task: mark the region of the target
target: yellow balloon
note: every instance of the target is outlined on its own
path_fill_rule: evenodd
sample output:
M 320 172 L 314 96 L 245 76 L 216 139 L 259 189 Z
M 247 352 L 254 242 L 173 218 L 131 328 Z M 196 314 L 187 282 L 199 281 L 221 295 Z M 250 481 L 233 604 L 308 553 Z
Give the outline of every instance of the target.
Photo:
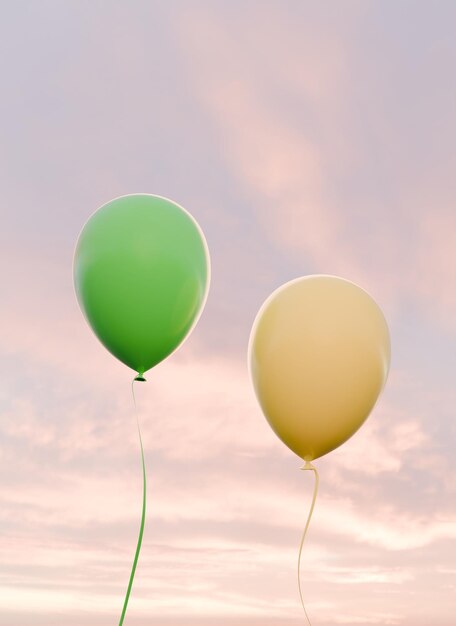
M 311 461 L 324 455 L 341 445 L 357 431 L 367 418 L 386 382 L 390 360 L 390 341 L 388 327 L 382 312 L 368 293 L 350 281 L 334 276 L 317 275 L 299 278 L 283 285 L 266 300 L 255 319 L 249 342 L 249 368 L 256 395 L 266 418 L 276 434 L 289 448 L 306 461 Z

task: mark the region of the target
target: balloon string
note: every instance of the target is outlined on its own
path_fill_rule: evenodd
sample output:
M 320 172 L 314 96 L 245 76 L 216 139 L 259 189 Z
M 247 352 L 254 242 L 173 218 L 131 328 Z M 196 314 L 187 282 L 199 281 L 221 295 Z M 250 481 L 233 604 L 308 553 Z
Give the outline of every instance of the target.
M 315 476 L 314 491 L 311 505 L 304 530 L 301 541 L 299 550 L 298 563 L 298 586 L 301 602 L 306 618 L 308 622 L 309 626 L 312 626 L 308 615 L 305 606 L 302 592 L 300 570 L 301 572 L 301 559 L 303 547 L 307 532 L 309 527 L 313 512 L 317 496 L 319 484 L 319 475 L 317 470 L 313 464 L 307 462 L 301 469 L 306 470 L 312 470 Z
M 119 623 L 119 626 L 123 625 L 124 620 L 132 587 L 143 537 L 145 523 L 146 509 L 146 471 L 143 446 L 136 401 L 134 390 L 134 379 L 131 388 L 135 412 L 140 445 L 142 462 L 143 484 L 143 497 L 141 523 L 136 550 L 129 581 L 123 608 Z

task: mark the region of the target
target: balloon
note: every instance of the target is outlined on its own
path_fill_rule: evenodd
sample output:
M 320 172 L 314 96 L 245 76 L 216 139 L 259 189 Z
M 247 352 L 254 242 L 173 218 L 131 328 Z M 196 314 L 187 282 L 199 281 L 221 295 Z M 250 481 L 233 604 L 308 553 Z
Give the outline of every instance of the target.
M 282 286 L 267 299 L 258 313 L 251 332 L 249 347 L 249 368 L 256 395 L 266 418 L 274 431 L 285 444 L 305 461 L 309 462 L 326 454 L 341 445 L 357 431 L 369 415 L 386 381 L 390 360 L 390 343 L 388 327 L 380 308 L 366 292 L 352 282 L 334 276 L 316 275 L 299 278 Z
M 86 223 L 79 237 L 74 257 L 74 284 L 80 306 L 88 322 L 99 339 L 114 356 L 138 373 L 138 379 L 142 379 L 145 372 L 165 358 L 179 346 L 197 322 L 205 302 L 209 286 L 210 264 L 208 249 L 203 233 L 193 217 L 180 206 L 165 198 L 146 194 L 134 194 L 117 198 L 98 209 Z

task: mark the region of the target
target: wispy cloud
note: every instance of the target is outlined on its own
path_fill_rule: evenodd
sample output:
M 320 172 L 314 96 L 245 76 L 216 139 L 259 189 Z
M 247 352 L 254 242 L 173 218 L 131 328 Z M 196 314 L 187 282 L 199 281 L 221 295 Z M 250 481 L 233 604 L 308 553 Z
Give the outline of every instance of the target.
M 394 174 L 382 182 L 386 188 L 381 189 L 356 178 L 363 175 L 368 161 L 375 168 L 375 153 L 366 153 L 366 137 L 361 134 L 358 121 L 361 115 L 375 124 L 376 150 L 388 151 L 400 137 L 400 129 L 384 117 L 383 103 L 370 100 L 368 111 L 359 111 L 353 99 L 360 95 L 359 80 L 370 72 L 365 60 L 357 54 L 356 36 L 349 44 L 343 24 L 336 32 L 330 22 L 322 22 L 317 41 L 308 23 L 305 37 L 291 16 L 269 7 L 262 12 L 262 21 L 257 23 L 255 15 L 247 13 L 239 27 L 239 37 L 234 41 L 216 11 L 189 15 L 181 23 L 189 69 L 201 99 L 217 128 L 227 164 L 247 191 L 260 223 L 279 249 L 316 272 L 341 274 L 367 286 L 393 313 L 412 297 L 432 316 L 454 329 L 455 305 L 452 286 L 456 285 L 456 266 L 452 234 L 456 227 L 456 215 L 451 209 L 453 189 L 445 167 L 437 178 L 431 161 L 423 172 L 421 156 L 415 160 L 419 178 L 406 168 L 400 184 Z M 280 70 L 274 91 L 264 78 L 270 64 Z M 360 5 L 353 13 L 351 27 L 355 31 L 365 17 Z M 286 30 L 286 46 L 270 47 L 269 41 Z M 388 96 L 393 86 L 383 79 L 382 86 Z M 390 157 L 397 167 L 403 167 L 398 154 Z M 212 54 L 204 53 L 210 40 Z

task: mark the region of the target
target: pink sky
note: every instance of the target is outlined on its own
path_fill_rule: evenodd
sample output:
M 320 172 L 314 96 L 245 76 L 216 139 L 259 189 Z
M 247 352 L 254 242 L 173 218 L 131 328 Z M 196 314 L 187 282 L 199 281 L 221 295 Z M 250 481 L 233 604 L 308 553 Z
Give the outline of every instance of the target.
M 281 283 L 307 273 L 339 274 L 366 287 L 384 310 L 392 335 L 392 368 L 385 391 L 366 425 L 345 445 L 318 462 L 322 486 L 304 552 L 302 577 L 306 603 L 313 625 L 453 626 L 456 595 L 455 369 L 456 339 L 455 82 L 455 5 L 451 2 L 219 2 L 56 2 L 10 3 L 1 20 L 3 98 L 0 104 L 2 193 L 0 354 L 0 626 L 105 626 L 118 622 L 137 537 L 141 504 L 140 459 L 130 392 L 131 372 L 103 349 L 85 323 L 74 298 L 71 270 L 74 243 L 85 220 L 99 205 L 123 193 L 146 192 L 169 196 L 192 212 L 205 231 L 212 256 L 212 284 L 206 309 L 192 336 L 178 352 L 154 370 L 137 392 L 148 467 L 148 516 L 143 546 L 125 626 L 293 626 L 304 623 L 296 582 L 297 549 L 311 499 L 312 477 L 299 471 L 300 462 L 271 432 L 256 403 L 247 374 L 246 351 L 250 326 L 263 300 Z

